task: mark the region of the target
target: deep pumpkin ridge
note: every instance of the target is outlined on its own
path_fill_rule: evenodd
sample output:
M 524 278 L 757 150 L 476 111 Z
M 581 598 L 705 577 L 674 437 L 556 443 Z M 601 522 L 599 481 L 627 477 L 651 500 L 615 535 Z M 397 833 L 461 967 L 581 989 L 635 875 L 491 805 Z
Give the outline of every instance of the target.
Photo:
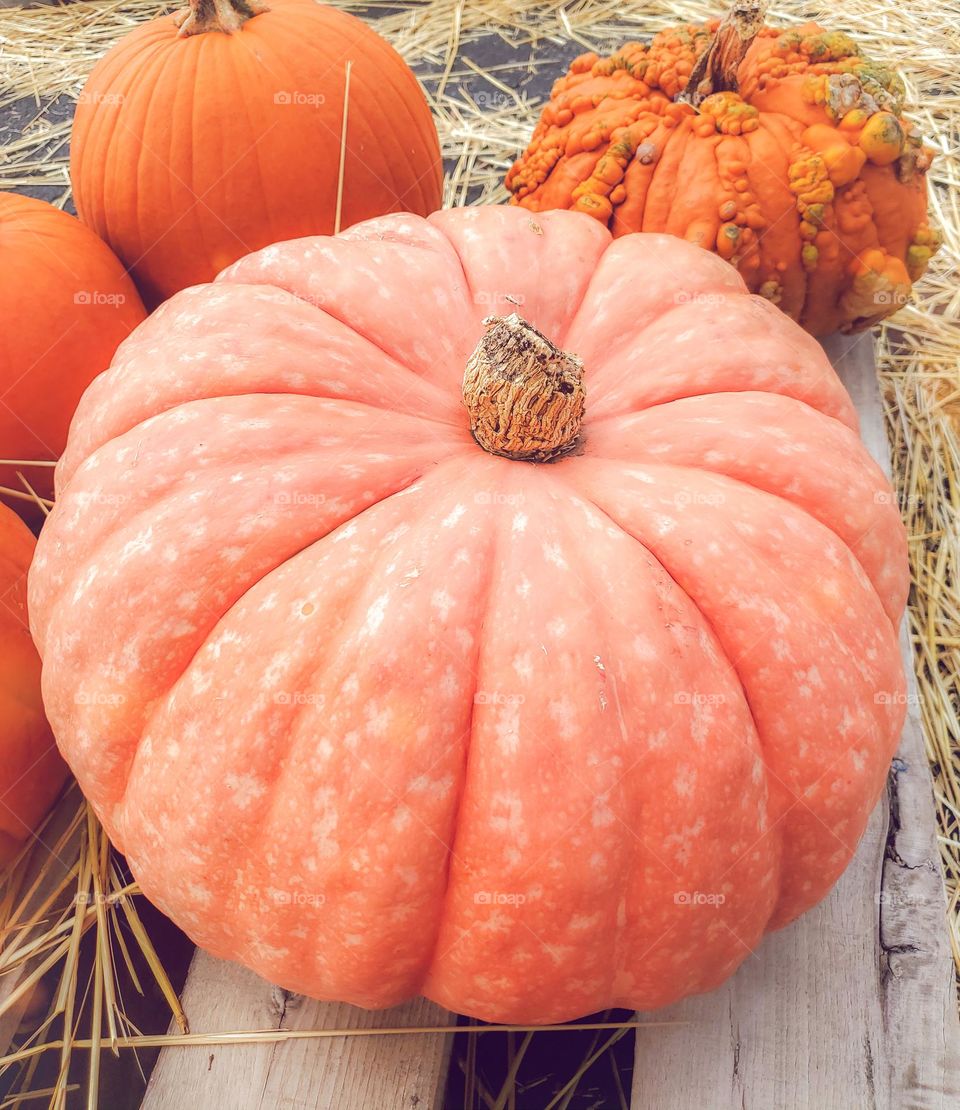
M 847 858 L 843 852 L 828 853 L 838 839 L 823 819 L 804 799 L 804 795 L 777 774 L 776 768 L 778 761 L 771 750 L 770 733 L 771 714 L 768 695 L 762 699 L 768 703 L 764 714 L 766 725 L 761 725 L 761 718 L 755 706 L 757 702 L 756 684 L 744 672 L 744 662 L 759 650 L 768 651 L 766 636 L 761 636 L 735 650 L 736 644 L 723 634 L 724 625 L 718 618 L 730 604 L 724 599 L 707 599 L 704 586 L 692 588 L 689 582 L 689 568 L 684 572 L 679 569 L 676 552 L 671 558 L 652 537 L 660 530 L 653 514 L 647 511 L 643 527 L 625 522 L 621 513 L 599 504 L 600 510 L 608 513 L 623 531 L 647 549 L 690 600 L 708 627 L 715 631 L 723 653 L 737 676 L 756 725 L 758 737 L 765 751 L 767 771 L 773 778 L 775 786 L 784 788 L 789 796 L 781 804 L 786 807 L 780 813 L 775 809 L 775 821 L 785 821 L 789 830 L 791 810 L 798 805 L 815 817 L 814 831 L 818 832 L 830 864 L 825 866 L 824 853 L 818 853 L 807 866 L 806 876 L 801 869 L 802 891 L 791 889 L 787 882 L 781 890 L 779 904 L 774 918 L 779 926 L 797 916 L 805 894 L 812 886 L 823 884 L 824 890 L 828 889 L 845 866 Z M 878 674 L 874 688 L 885 689 L 898 688 L 899 662 L 896 655 L 896 628 L 880 618 L 880 626 L 886 626 L 887 654 L 894 662 L 891 672 Z M 843 843 L 852 853 L 862 833 L 873 804 L 863 809 L 858 821 Z M 839 647 L 843 646 L 831 624 L 822 616 L 811 610 L 815 626 L 828 635 L 826 641 L 821 641 L 821 648 L 828 642 Z M 775 579 L 782 585 L 782 597 L 788 597 L 797 583 L 790 583 L 776 565 L 761 557 L 762 565 L 771 570 Z M 868 740 L 870 730 L 876 732 L 876 721 L 872 730 L 868 722 L 849 741 L 852 748 L 858 741 Z M 823 659 L 831 657 L 827 651 L 811 655 L 812 667 L 823 666 Z M 726 526 L 721 518 L 710 533 L 716 539 Z M 850 563 L 859 568 L 859 564 L 846 546 L 838 540 Z M 780 715 L 793 720 L 802 720 L 802 715 L 781 714 L 782 705 L 778 705 L 774 719 Z M 873 786 L 879 790 L 886 772 L 884 763 L 878 772 L 880 777 Z M 875 619 L 863 621 L 865 627 L 877 628 L 877 614 L 868 614 Z M 880 608 L 880 603 L 872 587 L 868 587 L 872 601 Z M 774 496 L 757 490 L 756 495 L 761 498 Z M 815 528 L 818 524 L 800 509 L 795 510 L 809 518 Z M 589 491 L 596 499 L 597 491 L 588 484 Z M 834 673 L 834 667 L 824 666 L 828 674 Z M 800 623 L 794 611 L 793 623 Z M 806 814 L 800 814 L 801 818 L 806 822 Z M 831 770 L 828 765 L 823 774 Z
M 886 554 L 889 544 L 900 536 L 900 529 L 894 526 L 891 533 L 878 538 L 877 553 L 861 551 L 879 527 L 895 524 L 877 503 L 876 498 L 886 479 L 848 427 L 836 420 L 837 429 L 817 430 L 834 433 L 833 453 L 838 467 L 845 456 L 858 455 L 865 481 L 860 489 L 832 487 L 826 482 L 809 485 L 804 491 L 796 482 L 790 489 L 768 471 L 751 479 L 745 466 L 734 458 L 707 458 L 718 453 L 713 447 L 703 456 L 694 457 L 701 449 L 695 441 L 673 446 L 673 451 L 690 451 L 688 463 L 666 462 L 659 455 L 639 449 L 639 460 L 633 463 L 647 471 L 670 470 L 713 475 L 783 499 L 825 527 L 846 546 L 870 581 L 893 626 L 897 626 L 906 598 L 908 583 L 901 570 L 895 577 L 887 573 Z M 867 519 L 857 526 L 828 517 L 825 507 L 838 502 L 841 496 L 847 496 L 854 505 L 862 497 L 863 504 L 875 506 Z M 596 434 L 592 439 L 592 457 L 627 465 L 627 451 L 617 451 L 616 432 L 605 428 L 606 454 L 602 445 L 598 451 Z M 609 422 L 618 422 L 620 433 L 643 421 L 637 419 L 664 406 L 656 405 L 639 412 L 606 417 Z M 777 444 L 768 427 L 755 427 L 750 431 L 765 437 L 765 448 L 773 455 Z M 784 401 L 798 405 L 821 418 L 823 414 L 792 397 L 783 397 Z M 684 402 L 698 402 L 700 397 L 682 397 L 665 405 L 687 407 Z M 725 402 L 732 394 L 707 394 L 714 401 Z M 778 395 L 744 393 L 746 397 L 774 397 Z M 833 478 L 826 467 L 824 478 Z M 808 481 L 808 474 L 801 474 L 802 481 Z M 638 451 L 631 442 L 628 450 Z M 749 465 L 757 466 L 752 457 Z

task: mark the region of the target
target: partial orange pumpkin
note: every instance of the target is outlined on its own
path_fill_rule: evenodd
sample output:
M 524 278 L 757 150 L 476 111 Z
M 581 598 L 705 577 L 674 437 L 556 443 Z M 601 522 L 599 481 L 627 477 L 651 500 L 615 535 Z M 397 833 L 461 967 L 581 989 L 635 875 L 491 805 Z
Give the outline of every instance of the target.
M 0 316 L 6 323 L 0 330 L 0 458 L 15 460 L 56 460 L 64 448 L 71 417 L 86 386 L 109 365 L 120 342 L 145 318 L 145 311 L 133 283 L 108 247 L 74 217 L 40 200 L 0 192 Z M 52 471 L 27 467 L 23 472 L 40 495 L 52 494 Z M 0 485 L 19 492 L 25 489 L 17 476 L 18 466 L 0 465 Z M 30 515 L 30 502 L 17 501 L 18 508 Z
M 506 175 L 513 202 L 535 212 L 561 207 L 588 213 L 610 228 L 615 236 L 641 231 L 668 232 L 713 251 L 735 264 L 751 290 L 766 297 L 815 335 L 867 328 L 901 307 L 939 242 L 928 223 L 925 176 L 931 157 L 916 128 L 903 118 L 904 85 L 893 69 L 866 58 L 851 37 L 811 24 L 789 29 L 762 26 L 762 15 L 751 20 L 742 4 L 725 21 L 665 29 L 647 45 L 627 43 L 611 56 L 582 55 L 555 85 L 527 149 Z
M 26 576 L 35 549 L 35 538 L 13 511 L 0 504 L 0 869 L 13 859 L 62 788 L 67 772 L 45 717 L 40 690 L 40 660 L 28 630 Z
M 407 211 L 425 215 L 441 206 L 442 171 L 438 138 L 427 102 L 411 70 L 389 44 L 357 18 L 309 0 L 269 0 L 269 4 L 239 0 L 192 0 L 190 7 L 137 28 L 108 53 L 93 70 L 77 106 L 72 139 L 71 171 L 78 212 L 113 248 L 131 271 L 150 308 L 184 287 L 207 281 L 246 253 L 274 242 L 336 230 L 340 192 L 339 227 L 388 212 Z M 341 138 L 344 127 L 343 179 L 340 191 Z

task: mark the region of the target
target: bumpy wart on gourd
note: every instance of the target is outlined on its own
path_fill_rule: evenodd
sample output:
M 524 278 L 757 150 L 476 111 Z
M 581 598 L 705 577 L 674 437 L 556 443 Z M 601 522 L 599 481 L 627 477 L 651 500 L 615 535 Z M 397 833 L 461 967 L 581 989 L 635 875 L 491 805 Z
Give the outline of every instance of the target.
M 738 5 L 725 21 L 664 30 L 648 45 L 629 43 L 607 59 L 584 54 L 555 85 L 529 146 L 506 176 L 513 202 L 536 212 L 558 207 L 585 212 L 605 223 L 615 235 L 636 231 L 668 231 L 713 251 L 735 264 L 752 290 L 772 300 L 816 335 L 871 326 L 902 303 L 939 244 L 927 222 L 924 179 L 931 158 L 916 129 L 902 118 L 904 86 L 894 71 L 866 59 L 849 36 L 811 24 L 787 31 L 760 26 L 759 5 Z

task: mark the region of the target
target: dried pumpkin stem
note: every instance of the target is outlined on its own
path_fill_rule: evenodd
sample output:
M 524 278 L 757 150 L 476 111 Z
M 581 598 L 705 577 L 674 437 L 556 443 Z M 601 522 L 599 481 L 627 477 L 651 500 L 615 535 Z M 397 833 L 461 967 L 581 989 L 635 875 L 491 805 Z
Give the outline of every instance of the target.
M 738 90 L 737 73 L 746 52 L 763 25 L 768 5 L 767 0 L 738 0 L 731 7 L 721 22 L 711 44 L 697 60 L 684 90 L 677 99 L 688 102 L 697 107 L 707 97 L 716 92 Z
M 179 36 L 183 37 L 210 32 L 234 33 L 240 30 L 247 20 L 270 10 L 267 4 L 260 0 L 190 0 L 189 6 L 175 13 L 174 19 L 179 29 Z
M 490 316 L 483 321 L 487 329 L 467 363 L 463 381 L 463 395 L 475 440 L 488 452 L 516 460 L 545 461 L 570 449 L 579 438 L 584 411 L 583 363 L 577 356 L 564 352 L 515 312 L 505 317 Z

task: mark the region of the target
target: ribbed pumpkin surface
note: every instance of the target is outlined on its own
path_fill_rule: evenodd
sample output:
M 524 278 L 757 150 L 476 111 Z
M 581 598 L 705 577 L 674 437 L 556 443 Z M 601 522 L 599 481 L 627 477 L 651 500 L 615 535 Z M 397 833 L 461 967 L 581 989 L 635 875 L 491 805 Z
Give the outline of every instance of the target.
M 299 992 L 380 1007 L 422 991 L 450 1008 L 491 1020 L 554 1021 L 615 1005 L 648 1008 L 721 983 L 768 929 L 784 924 L 823 898 L 848 862 L 884 782 L 903 718 L 903 678 L 895 631 L 908 589 L 904 531 L 885 479 L 859 442 L 852 404 L 818 345 L 711 254 L 667 236 L 637 235 L 617 239 L 588 216 L 489 207 L 373 220 L 338 236 L 281 244 L 241 260 L 214 284 L 182 293 L 149 318 L 84 398 L 59 475 L 59 495 L 31 574 L 32 621 L 43 657 L 45 701 L 64 753 L 148 895 L 201 944 Z M 578 451 L 543 466 L 491 456 L 470 437 L 460 379 L 490 311 L 515 311 L 585 363 L 586 419 Z
M 348 62 L 350 71 L 341 227 L 387 212 L 410 211 L 425 215 L 440 206 L 442 176 L 438 140 L 430 110 L 413 74 L 392 47 L 357 18 L 310 0 L 270 0 L 269 10 L 250 19 L 234 34 L 212 31 L 182 38 L 171 15 L 137 28 L 105 56 L 91 74 L 78 103 L 71 146 L 71 173 L 78 214 L 112 246 L 133 274 L 150 307 L 184 287 L 209 280 L 241 256 L 275 241 L 334 231 Z
M 903 305 L 940 241 L 927 219 L 926 174 L 933 152 L 923 146 L 920 131 L 903 117 L 904 84 L 892 68 L 866 58 L 851 37 L 811 24 L 790 28 L 762 27 L 728 83 L 701 101 L 697 110 L 680 98 L 696 89 L 697 65 L 719 30 L 715 22 L 664 29 L 649 44 L 627 43 L 607 58 L 583 54 L 555 84 L 528 147 L 505 177 L 513 201 L 535 212 L 563 207 L 593 215 L 618 235 L 636 232 L 667 232 L 714 251 L 735 264 L 751 290 L 765 296 L 816 336 L 871 326 Z M 733 5 L 732 12 L 749 12 L 751 5 Z

